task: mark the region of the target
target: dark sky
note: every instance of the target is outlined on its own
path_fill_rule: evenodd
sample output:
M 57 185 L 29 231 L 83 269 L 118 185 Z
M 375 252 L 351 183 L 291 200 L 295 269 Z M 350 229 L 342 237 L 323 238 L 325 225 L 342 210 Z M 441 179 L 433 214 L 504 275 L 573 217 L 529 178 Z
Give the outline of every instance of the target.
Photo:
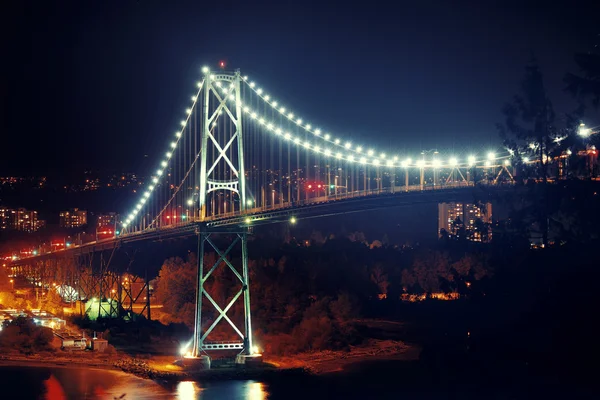
M 598 40 L 598 9 L 589 2 L 567 1 L 538 2 L 542 7 L 525 2 L 460 1 L 382 2 L 324 2 L 282 1 L 270 4 L 266 2 L 236 2 L 120 1 L 45 2 L 2 1 L 0 16 L 1 34 L 0 117 L 1 141 L 0 174 L 25 173 L 63 174 L 88 168 L 115 167 L 143 173 L 152 166 L 177 127 L 204 64 L 216 65 L 221 58 L 258 82 L 274 96 L 312 122 L 331 131 L 400 150 L 432 148 L 485 149 L 500 142 L 494 124 L 501 121 L 500 107 L 515 93 L 525 65 L 533 51 L 540 62 L 557 112 L 570 111 L 574 103 L 561 89 L 564 72 L 577 70 L 572 61 L 574 52 L 589 51 Z

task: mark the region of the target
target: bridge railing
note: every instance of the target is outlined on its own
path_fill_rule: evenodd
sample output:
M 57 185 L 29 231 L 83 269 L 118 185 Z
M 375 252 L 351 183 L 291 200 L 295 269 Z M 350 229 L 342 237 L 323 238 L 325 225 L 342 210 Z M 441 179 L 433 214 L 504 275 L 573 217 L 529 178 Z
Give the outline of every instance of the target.
M 273 204 L 259 207 L 247 208 L 242 212 L 238 210 L 231 212 L 219 214 L 202 219 L 198 217 L 194 218 L 190 218 L 190 222 L 202 222 L 227 219 L 248 215 L 258 214 L 262 212 L 309 206 L 311 205 L 320 204 L 347 199 L 360 198 L 372 196 L 400 194 L 410 192 L 416 192 L 442 190 L 471 187 L 475 186 L 474 182 L 460 181 L 440 184 L 416 185 L 403 186 L 387 187 L 337 193 L 300 200 Z

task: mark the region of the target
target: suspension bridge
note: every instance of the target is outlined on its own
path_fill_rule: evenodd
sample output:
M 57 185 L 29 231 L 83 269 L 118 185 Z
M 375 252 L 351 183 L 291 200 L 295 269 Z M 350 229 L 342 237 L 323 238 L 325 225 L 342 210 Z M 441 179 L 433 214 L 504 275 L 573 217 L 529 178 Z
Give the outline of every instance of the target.
M 473 190 L 479 184 L 493 185 L 514 180 L 509 153 L 488 152 L 484 154 L 442 155 L 437 150 L 423 151 L 417 154 L 396 154 L 362 144 L 319 126 L 276 100 L 275 96 L 238 71 L 212 70 L 205 67 L 178 129 L 173 131 L 168 145 L 135 202 L 124 215 L 115 237 L 14 261 L 13 265 L 34 274 L 43 286 L 59 279 L 57 268 L 49 267 L 54 256 L 73 257 L 76 265 L 99 265 L 92 284 L 88 284 L 87 295 L 113 299 L 119 305 L 127 295 L 132 305 L 135 295 L 127 290 L 122 274 L 110 274 L 110 264 L 116 248 L 126 243 L 198 235 L 198 266 L 195 333 L 188 354 L 189 358 L 200 358 L 211 350 L 232 349 L 249 358 L 254 354 L 251 319 L 247 243 L 249 234 L 255 225 L 284 222 L 294 224 L 299 220 L 428 201 L 448 200 L 452 195 Z M 239 281 L 239 289 L 226 305 L 218 304 L 205 289 L 205 283 L 218 267 L 229 269 Z M 211 341 L 211 333 L 219 323 L 229 323 L 238 339 L 225 342 Z M 227 314 L 236 302 L 243 302 L 243 322 L 235 323 Z M 61 278 L 81 287 L 83 278 L 74 271 Z M 218 261 L 207 268 L 204 258 L 207 251 L 216 253 Z M 204 301 L 214 309 L 210 318 L 203 314 Z M 233 266 L 232 258 L 238 259 L 240 265 Z M 99 259 L 94 261 L 94 253 L 100 253 Z

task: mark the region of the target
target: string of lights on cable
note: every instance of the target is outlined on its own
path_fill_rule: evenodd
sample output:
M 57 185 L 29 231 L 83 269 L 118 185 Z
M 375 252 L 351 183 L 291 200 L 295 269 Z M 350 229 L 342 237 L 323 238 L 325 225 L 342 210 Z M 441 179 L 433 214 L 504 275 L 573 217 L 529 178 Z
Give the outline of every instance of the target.
M 435 159 L 430 162 L 416 158 L 407 158 L 401 161 L 399 156 L 388 157 L 385 152 L 378 152 L 372 149 L 365 151 L 362 145 L 353 145 L 352 141 L 335 138 L 329 133 L 324 133 L 318 128 L 313 128 L 311 124 L 303 122 L 303 118 L 296 118 L 295 114 L 284 107 L 278 107 L 278 102 L 274 100 L 253 82 L 249 81 L 247 76 L 243 76 L 243 80 L 251 90 L 275 111 L 283 116 L 303 130 L 324 142 L 323 146 L 295 137 L 290 132 L 246 105 L 242 104 L 242 108 L 245 113 L 269 131 L 294 144 L 324 155 L 347 161 L 378 167 L 382 166 L 407 168 L 411 167 L 428 168 L 439 168 L 445 164 L 441 159 Z M 504 165 L 509 165 L 508 157 L 512 156 L 508 153 L 499 155 L 494 152 L 489 152 L 485 158 L 473 156 L 468 156 L 466 161 L 460 162 L 457 157 L 450 157 L 446 165 L 452 167 L 471 167 L 482 163 L 486 166 L 490 166 L 499 160 L 503 160 Z M 229 100 L 235 101 L 235 97 L 230 95 Z M 334 151 L 331 146 L 339 148 Z
M 160 178 L 168 167 L 174 152 L 183 136 L 186 127 L 190 120 L 190 117 L 199 97 L 204 85 L 204 80 L 197 83 L 197 93 L 190 98 L 192 102 L 191 107 L 186 109 L 186 117 L 180 121 L 181 128 L 174 133 L 175 139 L 169 143 L 169 147 L 160 163 L 160 165 L 151 179 L 151 183 L 146 186 L 146 189 L 132 211 L 130 212 L 122 223 L 122 227 L 125 228 L 133 222 L 150 198 L 159 181 Z

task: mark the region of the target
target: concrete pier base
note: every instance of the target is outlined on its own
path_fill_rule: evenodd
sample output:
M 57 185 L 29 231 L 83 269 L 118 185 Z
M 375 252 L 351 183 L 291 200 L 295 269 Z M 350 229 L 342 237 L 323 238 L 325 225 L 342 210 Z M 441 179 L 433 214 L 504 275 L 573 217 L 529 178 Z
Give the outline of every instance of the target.
M 236 360 L 235 362 L 237 366 L 245 366 L 249 367 L 258 365 L 262 364 L 263 360 L 261 354 L 245 355 L 241 354 L 236 356 Z
M 209 370 L 211 367 L 211 360 L 209 356 L 204 355 L 197 357 L 183 357 L 183 365 L 184 369 L 190 371 L 194 371 Z

